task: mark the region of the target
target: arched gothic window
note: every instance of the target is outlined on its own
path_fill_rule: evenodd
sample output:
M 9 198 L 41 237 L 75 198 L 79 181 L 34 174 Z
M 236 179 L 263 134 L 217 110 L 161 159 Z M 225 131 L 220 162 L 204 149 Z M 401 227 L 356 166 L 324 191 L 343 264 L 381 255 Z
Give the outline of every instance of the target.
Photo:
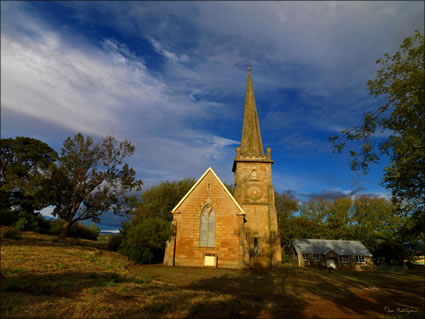
M 254 241 L 254 246 L 253 255 L 256 256 L 258 255 L 258 240 L 255 236 Z
M 200 246 L 203 247 L 214 247 L 215 245 L 215 213 L 213 209 L 210 205 L 206 205 L 203 209 L 201 213 L 200 224 Z

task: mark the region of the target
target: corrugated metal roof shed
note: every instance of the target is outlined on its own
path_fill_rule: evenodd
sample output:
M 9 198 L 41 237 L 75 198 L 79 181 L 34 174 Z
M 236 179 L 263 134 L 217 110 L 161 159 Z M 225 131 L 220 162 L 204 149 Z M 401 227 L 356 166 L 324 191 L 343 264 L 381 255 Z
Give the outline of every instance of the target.
M 367 249 L 360 241 L 352 240 L 333 240 L 311 239 L 300 239 L 294 241 L 293 245 L 298 254 L 325 254 L 331 249 L 339 255 L 371 256 L 372 255 Z

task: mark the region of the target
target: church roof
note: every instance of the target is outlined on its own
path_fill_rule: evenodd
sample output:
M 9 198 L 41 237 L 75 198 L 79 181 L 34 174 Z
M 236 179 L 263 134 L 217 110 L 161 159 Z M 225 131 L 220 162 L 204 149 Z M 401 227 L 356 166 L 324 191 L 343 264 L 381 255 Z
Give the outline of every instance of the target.
M 210 166 L 204 173 L 197 181 L 192 187 L 178 203 L 172 210 L 171 213 L 176 213 L 178 208 L 201 182 L 210 171 L 212 174 L 217 180 L 221 186 L 229 196 L 231 199 L 235 204 L 239 210 L 242 215 L 245 215 L 245 212 L 227 188 L 216 174 Z
M 335 252 L 339 255 L 346 255 L 369 256 L 373 256 L 367 249 L 360 241 L 354 240 L 333 240 L 311 239 L 300 239 L 298 240 L 294 240 L 293 245 L 298 254 L 325 254 L 331 250 Z
M 244 156 L 264 156 L 264 154 L 261 136 L 260 129 L 255 100 L 252 84 L 251 77 L 250 66 L 248 69 L 248 80 L 246 94 L 244 116 L 240 149 L 241 155 Z

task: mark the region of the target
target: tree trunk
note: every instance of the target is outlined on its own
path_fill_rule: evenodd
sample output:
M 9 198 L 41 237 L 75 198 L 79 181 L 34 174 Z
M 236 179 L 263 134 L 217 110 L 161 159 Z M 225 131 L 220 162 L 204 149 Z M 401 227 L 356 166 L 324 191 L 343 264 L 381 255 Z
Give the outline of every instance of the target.
M 65 239 L 72 224 L 70 223 L 72 222 L 65 221 L 63 225 L 63 227 L 61 233 L 60 232 L 59 237 L 61 240 Z

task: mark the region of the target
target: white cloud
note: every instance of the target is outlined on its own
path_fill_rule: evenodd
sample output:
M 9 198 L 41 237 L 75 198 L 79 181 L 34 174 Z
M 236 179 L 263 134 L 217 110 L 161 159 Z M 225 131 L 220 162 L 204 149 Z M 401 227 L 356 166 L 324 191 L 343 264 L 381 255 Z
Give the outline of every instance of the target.
M 129 18 L 124 22 L 113 17 L 110 22 L 127 30 L 131 27 L 134 34 L 145 34 L 156 39 L 160 38 L 159 51 L 166 45 L 168 52 L 190 50 L 192 63 L 189 67 L 198 74 L 207 75 L 204 71 L 212 70 L 221 64 L 225 69 L 218 69 L 215 76 L 232 75 L 248 61 L 253 64 L 257 80 L 266 86 L 279 87 L 300 87 L 322 92 L 344 85 L 364 83 L 364 77 L 373 72 L 374 61 L 388 50 L 396 49 L 404 37 L 412 35 L 415 28 L 423 30 L 423 2 L 357 2 L 227 2 L 185 3 L 177 6 L 172 3 L 163 3 L 158 6 L 136 3 L 129 3 L 120 7 L 121 13 Z M 297 69 L 303 65 L 310 72 L 283 72 Z M 116 6 L 109 4 L 104 12 L 115 12 Z M 229 86 L 225 80 L 221 88 L 234 89 L 235 85 Z
M 376 74 L 375 60 L 386 52 L 397 49 L 403 38 L 413 34 L 414 29 L 423 30 L 423 2 L 392 2 L 214 2 L 154 3 L 126 2 L 114 3 L 64 2 L 60 4 L 73 8 L 80 22 L 118 28 L 128 37 L 148 39 L 156 52 L 164 57 L 165 62 L 157 73 L 152 73 L 144 59 L 115 39 L 107 38 L 98 43 L 90 43 L 74 34 L 53 27 L 28 10 L 30 4 L 2 3 L 1 103 L 4 113 L 22 114 L 26 119 L 38 119 L 41 123 L 96 135 L 110 134 L 133 141 L 137 145 L 133 162 L 144 179 L 199 177 L 210 164 L 225 181 L 232 181 L 231 166 L 236 141 L 225 136 L 219 137 L 201 128 L 211 120 L 241 119 L 246 78 L 245 62 L 253 64 L 253 79 L 256 96 L 268 101 L 280 90 L 297 90 L 303 105 L 288 105 L 278 99 L 273 107 L 262 105 L 259 114 L 266 114 L 262 127 L 263 133 L 269 123 L 277 129 L 315 129 L 331 131 L 355 125 L 362 114 L 376 102 L 369 99 L 364 83 Z M 277 174 L 276 182 L 280 189 L 293 188 L 299 190 L 319 181 L 309 181 L 307 176 L 298 178 Z M 238 105 L 226 105 L 217 101 L 222 97 L 243 98 Z M 299 145 L 309 147 L 314 141 L 302 136 Z M 92 20 L 93 11 L 101 18 Z M 19 127 L 28 131 L 31 127 Z
M 50 206 L 45 208 L 40 211 L 41 215 L 44 216 L 51 218 L 57 218 L 52 215 L 52 214 L 54 207 L 52 206 Z
M 151 38 L 150 40 L 157 53 L 158 53 L 164 56 L 172 62 L 174 63 L 187 62 L 189 61 L 189 57 L 186 55 L 181 55 L 179 56 L 174 53 L 163 48 L 160 42 L 156 41 L 156 40 Z
M 136 145 L 137 152 L 131 162 L 141 169 L 173 172 L 176 178 L 196 175 L 213 163 L 220 165 L 226 150 L 236 142 L 223 137 L 213 135 L 205 131 L 193 129 L 189 123 L 217 116 L 212 110 L 224 107 L 221 103 L 192 99 L 185 89 L 151 73 L 147 68 L 143 59 L 137 56 L 123 44 L 113 39 L 105 39 L 100 43 L 90 44 L 77 38 L 73 35 L 57 31 L 21 10 L 19 22 L 9 16 L 4 20 L 8 27 L 2 29 L 1 67 L 2 113 L 20 114 L 27 123 L 30 119 L 41 121 L 44 125 L 98 136 L 113 135 L 123 139 L 127 138 Z M 168 56 L 181 62 L 185 60 L 184 56 Z M 30 128 L 20 128 L 30 132 Z
M 253 66 L 253 80 L 256 94 L 264 98 L 274 94 L 280 89 L 295 89 L 300 91 L 307 102 L 313 103 L 319 97 L 321 106 L 316 108 L 314 112 L 304 112 L 301 105 L 298 111 L 291 110 L 293 118 L 302 119 L 307 126 L 334 131 L 337 126 L 347 127 L 357 125 L 362 116 L 373 104 L 365 86 L 366 80 L 374 78 L 377 67 L 374 61 L 387 52 L 397 50 L 404 37 L 413 35 L 415 29 L 424 30 L 424 2 L 387 1 L 371 2 L 350 1 L 328 2 L 284 2 L 212 2 L 200 3 L 192 2 L 177 4 L 164 2 L 157 5 L 130 2 L 123 5 L 105 4 L 101 12 L 108 17 L 108 23 L 136 37 L 142 35 L 150 40 L 157 52 L 167 57 L 168 64 L 164 66 L 163 75 L 173 86 L 187 89 L 193 98 L 193 91 L 216 96 L 234 96 L 235 92 L 243 92 L 246 78 L 245 63 L 250 62 Z M 77 12 L 92 14 L 85 6 Z M 281 110 L 286 110 L 287 106 L 282 103 L 276 106 Z M 127 19 L 117 18 L 124 15 Z

